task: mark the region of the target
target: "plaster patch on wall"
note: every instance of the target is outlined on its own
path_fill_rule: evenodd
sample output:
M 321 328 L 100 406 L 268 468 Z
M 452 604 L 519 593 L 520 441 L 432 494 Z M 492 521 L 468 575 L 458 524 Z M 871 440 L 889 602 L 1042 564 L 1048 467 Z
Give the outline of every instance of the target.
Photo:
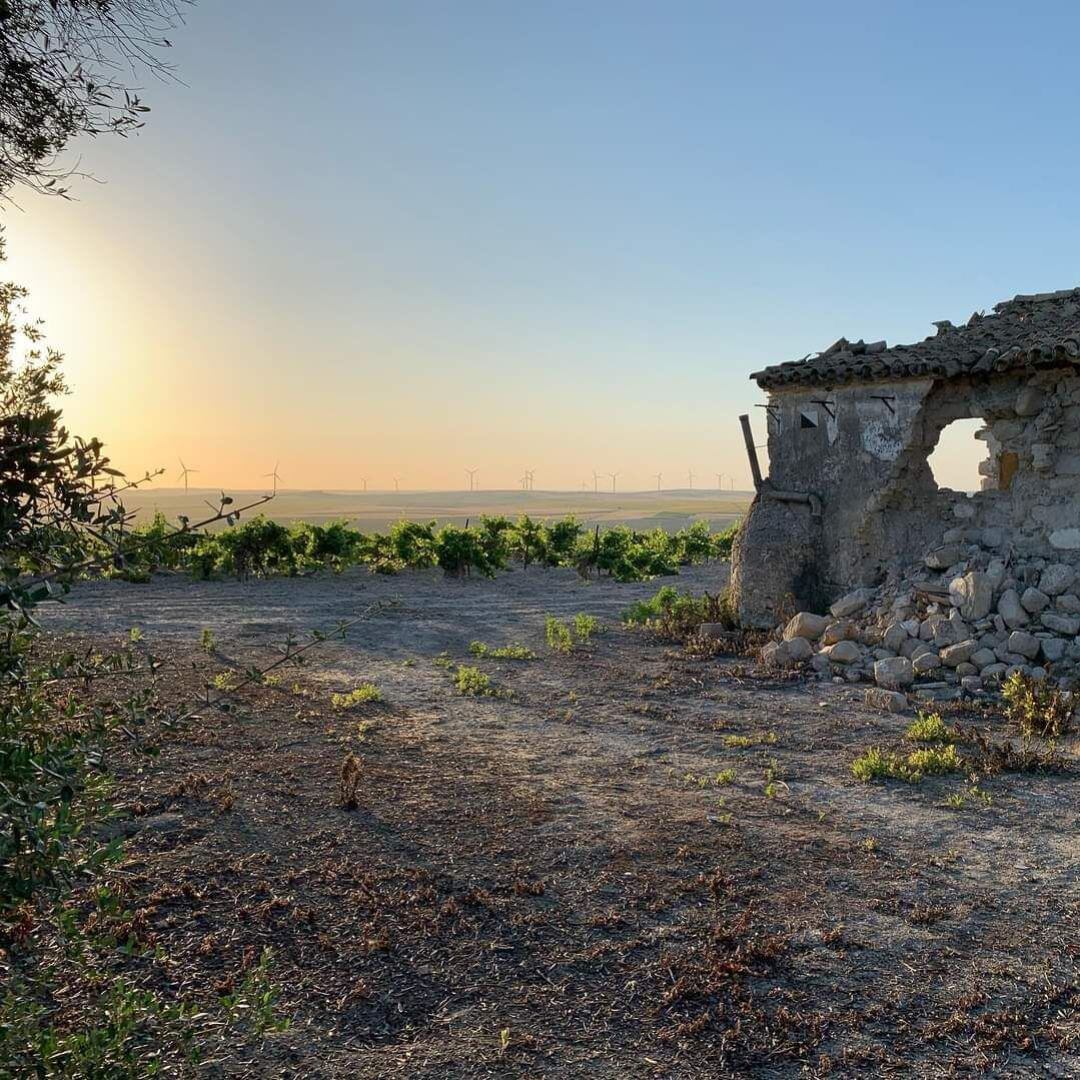
M 883 461 L 896 461 L 903 449 L 902 444 L 895 431 L 888 431 L 885 424 L 880 420 L 872 419 L 864 419 L 862 427 L 861 438 L 863 448 L 874 457 Z
M 825 410 L 826 420 L 826 427 L 828 442 L 830 446 L 834 444 L 839 435 L 839 428 L 836 416 L 830 415 L 827 409 Z

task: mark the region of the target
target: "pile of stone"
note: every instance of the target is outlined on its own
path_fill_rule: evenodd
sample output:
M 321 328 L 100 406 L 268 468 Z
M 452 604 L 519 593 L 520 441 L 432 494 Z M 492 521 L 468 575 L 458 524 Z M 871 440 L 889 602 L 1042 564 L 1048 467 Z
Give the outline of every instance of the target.
M 942 545 L 927 553 L 921 565 L 896 574 L 877 589 L 861 588 L 839 598 L 826 615 L 802 611 L 778 629 L 760 654 L 763 665 L 776 668 L 806 667 L 825 680 L 872 683 L 886 691 L 914 693 L 919 698 L 938 700 L 991 691 L 1015 671 L 1069 686 L 1080 671 L 1080 573 L 1074 565 L 1037 558 L 1020 563 L 1001 551 L 1000 530 L 953 530 L 946 533 Z

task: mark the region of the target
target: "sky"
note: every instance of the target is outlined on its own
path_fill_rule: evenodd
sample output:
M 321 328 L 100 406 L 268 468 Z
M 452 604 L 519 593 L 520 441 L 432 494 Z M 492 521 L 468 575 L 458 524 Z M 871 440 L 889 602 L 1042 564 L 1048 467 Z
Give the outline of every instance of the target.
M 71 156 L 96 179 L 75 183 L 73 202 L 18 191 L 4 212 L 11 276 L 29 286 L 52 342 L 64 350 L 73 391 L 64 408 L 72 429 L 104 438 L 119 466 L 135 473 L 165 465 L 172 484 L 182 456 L 204 484 L 256 488 L 277 460 L 285 487 L 315 488 L 462 488 L 469 467 L 483 488 L 512 488 L 531 467 L 537 489 L 578 488 L 597 472 L 618 472 L 620 488 L 687 487 L 715 486 L 718 471 L 750 486 L 737 415 L 748 411 L 765 441 L 752 370 L 823 348 L 840 336 L 908 343 L 1011 295 L 1080 285 L 1078 85 L 1073 72 L 1080 11 L 1075 4 L 891 3 L 486 2 L 202 0 L 172 37 L 179 82 L 144 81 L 149 123 L 136 138 L 80 141 Z M 980 449 L 968 432 L 942 469 L 971 474 Z

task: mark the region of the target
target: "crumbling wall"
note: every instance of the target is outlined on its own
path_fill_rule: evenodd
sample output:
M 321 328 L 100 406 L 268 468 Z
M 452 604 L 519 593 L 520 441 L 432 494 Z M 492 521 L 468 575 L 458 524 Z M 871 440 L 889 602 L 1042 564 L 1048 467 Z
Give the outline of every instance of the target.
M 735 551 L 732 586 L 738 610 L 746 625 L 771 626 L 792 609 L 822 610 L 822 602 L 856 586 L 873 585 L 901 566 L 921 559 L 928 550 L 952 542 L 987 542 L 988 548 L 1026 558 L 1043 556 L 1080 564 L 1080 376 L 1071 368 L 949 379 L 928 379 L 852 384 L 829 391 L 802 385 L 772 393 L 767 411 L 770 475 L 752 506 Z M 981 465 L 982 491 L 972 494 L 937 487 L 928 460 L 944 428 L 955 419 L 983 418 L 986 459 Z M 820 500 L 820 518 L 814 518 L 814 505 L 776 501 L 776 492 L 811 494 Z

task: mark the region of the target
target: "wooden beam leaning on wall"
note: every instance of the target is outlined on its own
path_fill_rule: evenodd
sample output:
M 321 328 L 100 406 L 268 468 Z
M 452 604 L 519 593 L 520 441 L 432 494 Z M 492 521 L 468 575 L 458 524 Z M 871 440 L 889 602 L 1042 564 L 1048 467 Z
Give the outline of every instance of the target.
M 744 414 L 739 417 L 749 461 L 755 490 L 760 490 L 762 483 L 762 476 L 751 429 L 749 415 Z

